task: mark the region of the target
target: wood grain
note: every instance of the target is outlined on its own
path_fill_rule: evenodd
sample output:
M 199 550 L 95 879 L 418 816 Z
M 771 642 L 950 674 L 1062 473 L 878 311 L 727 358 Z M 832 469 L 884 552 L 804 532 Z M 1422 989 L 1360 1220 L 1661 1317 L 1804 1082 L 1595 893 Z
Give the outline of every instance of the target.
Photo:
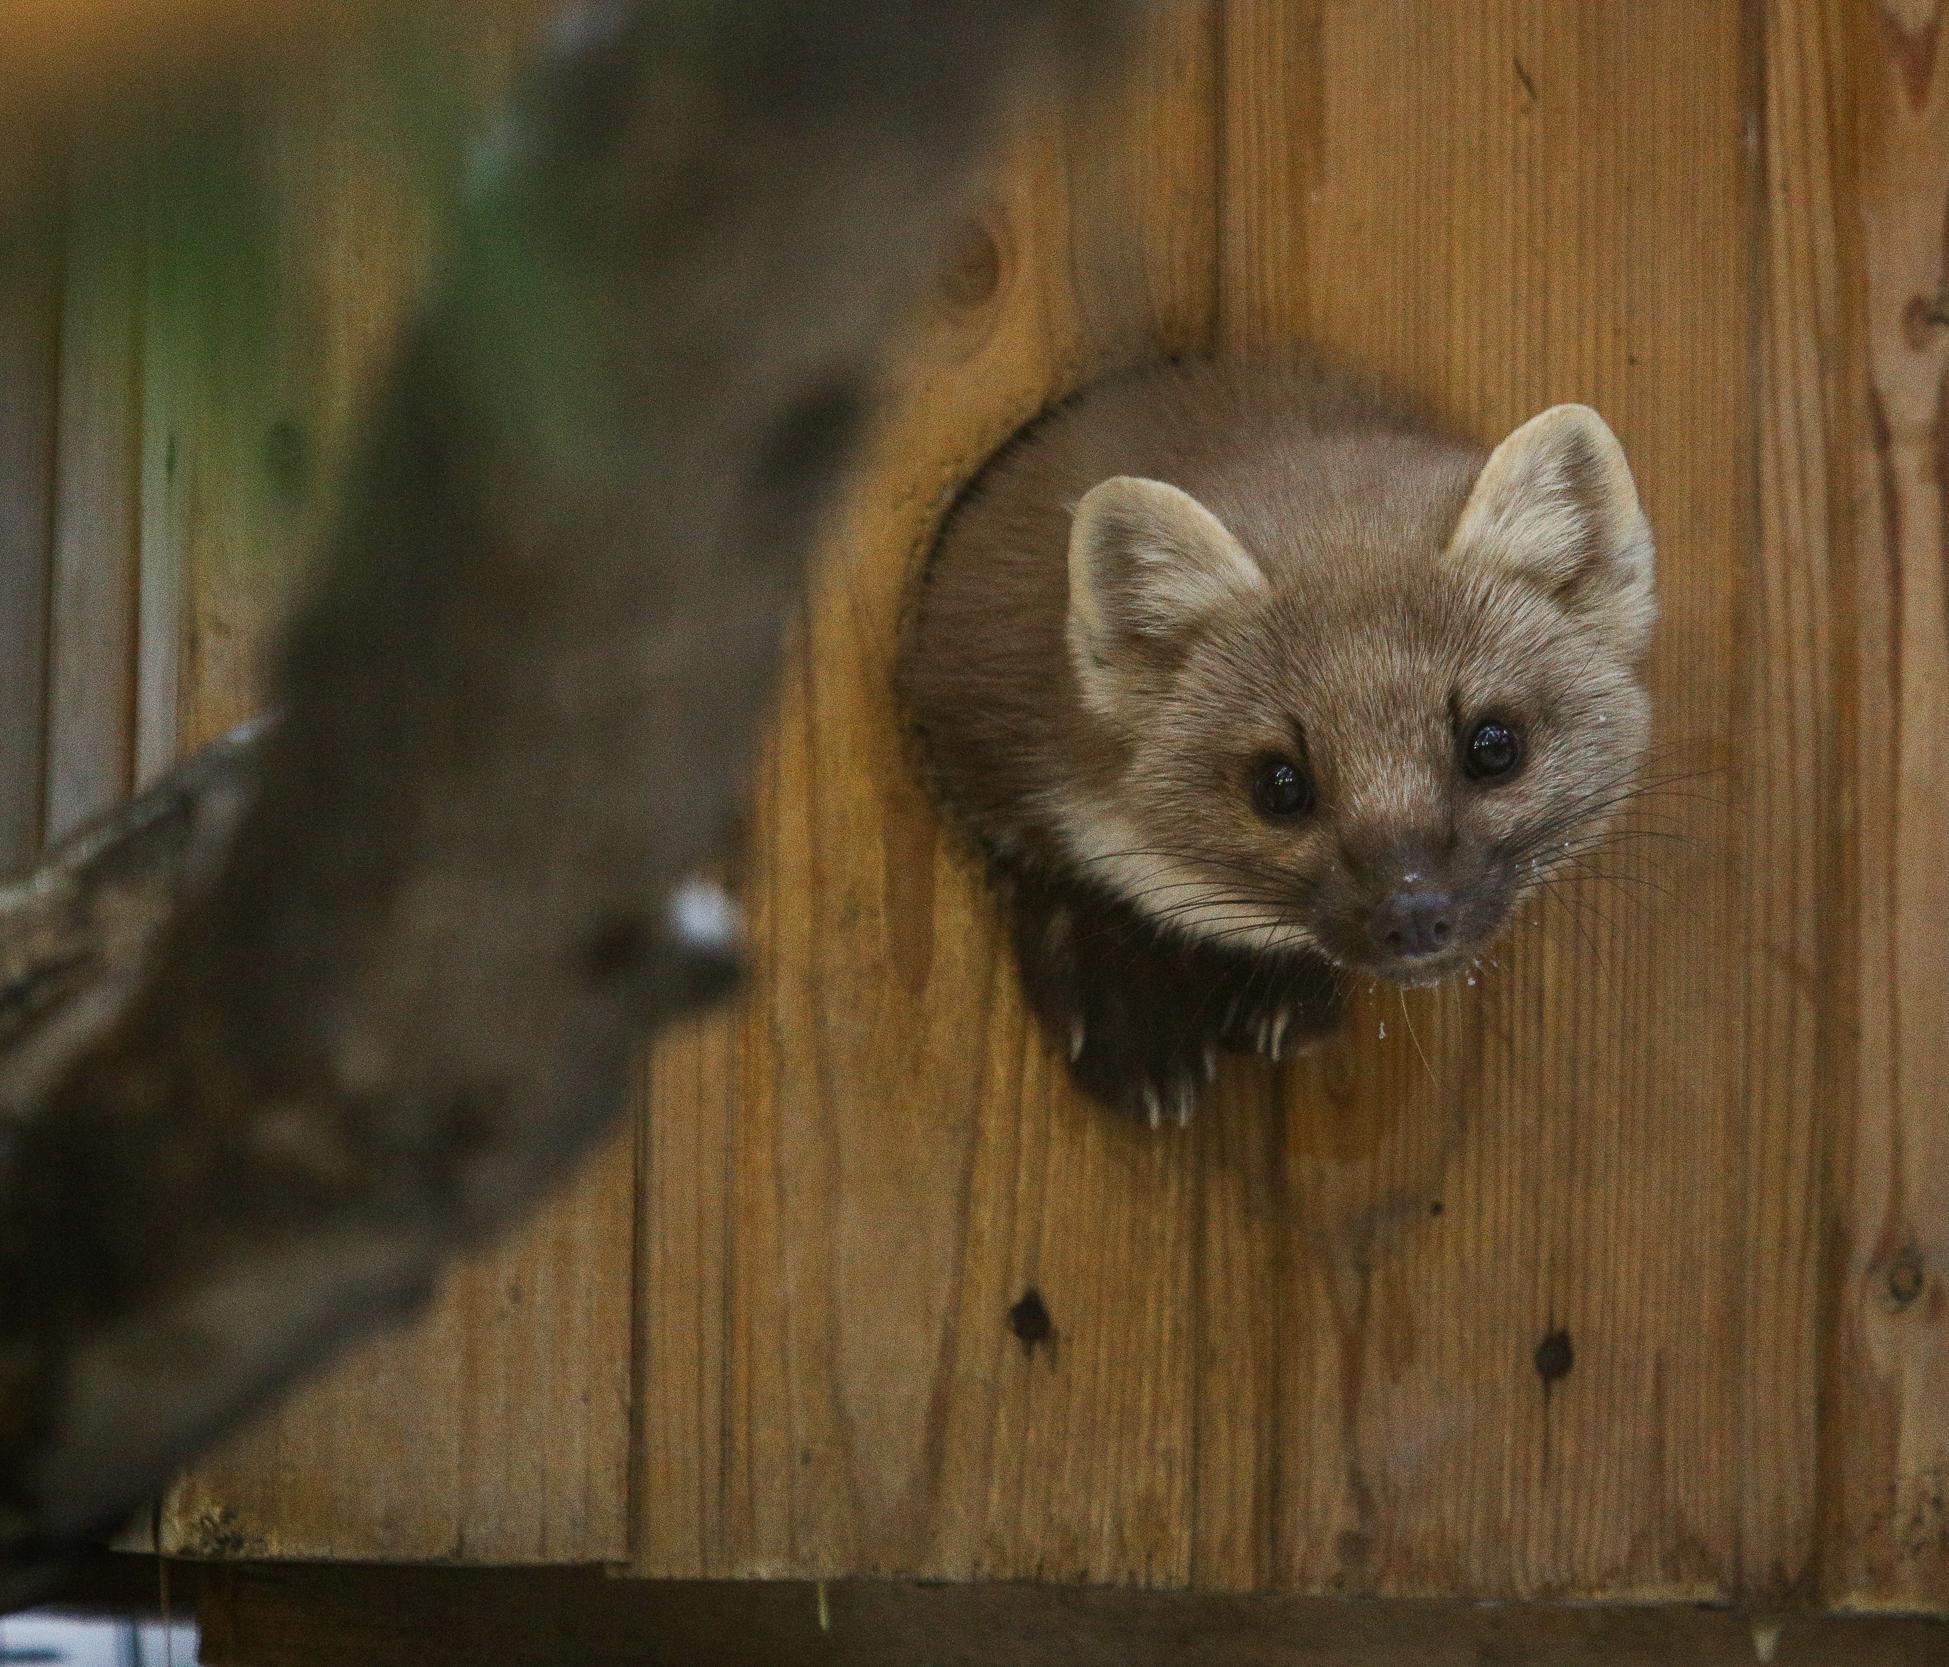
M 1929 0 L 1887 0 L 1852 7 L 1843 86 L 1856 115 L 1854 200 L 1843 209 L 1843 240 L 1859 247 L 1854 290 L 1866 390 L 1853 428 L 1858 525 L 1856 750 L 1859 784 L 1852 826 L 1859 861 L 1857 1074 L 1844 1088 L 1850 1113 L 1837 1139 L 1840 1206 L 1828 1363 L 1827 1594 L 1841 1604 L 1906 1607 L 1949 1604 L 1949 1124 L 1942 1115 L 1949 1070 L 1949 820 L 1942 789 L 1949 771 L 1949 205 L 1949 8 Z
M 1747 968 L 1743 1019 L 1748 1109 L 1739 1161 L 1747 1213 L 1744 1305 L 1735 1359 L 1741 1376 L 1739 1554 L 1748 1588 L 1812 1597 L 1820 1588 L 1820 1386 L 1827 1319 L 1824 1237 L 1833 1207 L 1828 1146 L 1841 1125 L 1852 1050 L 1853 960 L 1846 937 L 1858 906 L 1857 868 L 1848 846 L 1852 648 L 1846 638 L 1854 580 L 1848 437 L 1857 373 L 1848 330 L 1849 254 L 1837 233 L 1852 183 L 1847 159 L 1844 24 L 1834 7 L 1787 0 L 1765 6 L 1757 37 L 1761 167 L 1755 306 L 1757 543 L 1752 553 L 1742 631 L 1744 813 L 1739 844 Z
M 1156 1235 L 1112 1201 L 1189 1193 L 1171 1147 L 1075 1110 L 1024 1019 L 977 883 L 941 844 L 932 815 L 906 772 L 889 693 L 895 631 L 909 568 L 952 490 L 1010 430 L 1094 365 L 1168 341 L 1197 344 L 1212 313 L 1213 36 L 1202 7 L 1161 12 L 1154 55 L 1129 102 L 1068 130 L 1040 111 L 935 295 L 873 469 L 813 590 L 756 812 L 749 888 L 757 963 L 748 997 L 725 1019 L 659 1047 L 652 1067 L 645 1178 L 640 1566 L 650 1572 L 906 1571 L 1186 1576 L 1182 1354 L 1191 1283 L 1179 1228 Z M 1085 1442 L 1040 1414 L 1048 1357 L 1027 1357 L 1002 1322 L 1025 1282 L 1097 1290 L 1128 1328 L 1072 1330 L 1058 1300 L 1059 1349 L 1115 1441 Z M 1052 1207 L 1043 1185 L 1074 1186 L 1094 1222 Z M 1034 1518 L 1013 1507 L 1017 1489 L 1034 1495 Z

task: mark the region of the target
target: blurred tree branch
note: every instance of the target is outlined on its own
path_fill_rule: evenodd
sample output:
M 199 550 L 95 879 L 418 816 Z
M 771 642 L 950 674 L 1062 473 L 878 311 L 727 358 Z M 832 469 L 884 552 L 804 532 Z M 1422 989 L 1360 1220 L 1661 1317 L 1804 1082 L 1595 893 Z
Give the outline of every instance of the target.
M 1118 0 L 670 0 L 576 6 L 557 19 L 526 87 L 476 154 L 442 267 L 377 401 L 315 592 L 292 624 L 276 682 L 279 724 L 195 761 L 0 900 L 0 1566 L 21 1570 L 115 1521 L 193 1453 L 353 1336 L 412 1309 L 451 1254 L 510 1221 L 614 1124 L 630 1039 L 723 986 L 735 953 L 721 913 L 684 880 L 723 840 L 805 553 L 861 432 L 881 343 L 955 212 L 963 180 L 1006 90 L 1025 74 L 1098 56 Z M 122 0 L 128 17 L 230 15 L 228 0 Z M 48 39 L 38 63 L 82 62 L 101 45 Z
M 275 101 L 294 80 L 368 47 L 375 37 L 438 28 L 449 43 L 490 36 L 502 38 L 547 14 L 547 0 L 469 0 L 451 8 L 417 0 L 144 0 L 4 0 L 0 19 L 0 220 L 18 212 L 59 175 L 58 158 L 79 139 L 104 152 L 151 145 L 157 111 L 199 104 L 209 108 Z

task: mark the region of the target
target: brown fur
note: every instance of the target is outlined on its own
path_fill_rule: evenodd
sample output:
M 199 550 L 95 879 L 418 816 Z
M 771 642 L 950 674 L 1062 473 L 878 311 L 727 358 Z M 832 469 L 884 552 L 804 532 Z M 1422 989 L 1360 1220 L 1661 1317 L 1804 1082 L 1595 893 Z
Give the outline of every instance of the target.
M 1650 543 L 1621 452 L 1594 412 L 1560 406 L 1515 434 L 1492 458 L 1344 376 L 1309 362 L 1267 368 L 1195 363 L 1126 372 L 1098 384 L 1034 424 L 992 463 L 951 512 L 910 617 L 899 677 L 937 795 L 1008 880 L 1025 980 L 1036 1006 L 1094 1092 L 1133 1109 L 1187 1112 L 1213 1043 L 1264 1049 L 1327 1026 L 1338 1003 L 1321 961 L 1418 983 L 1479 955 L 1523 891 L 1590 836 L 1628 785 L 1647 735 L 1648 706 L 1635 672 L 1651 624 Z M 1430 960 L 1399 966 L 1376 940 L 1375 908 L 1427 875 L 1453 896 L 1453 945 Z M 1272 756 L 1301 760 L 1318 796 L 1311 814 L 1273 822 L 1254 805 L 1254 773 Z M 1526 756 L 1508 779 L 1484 783 L 1460 768 L 1466 735 L 1489 718 L 1521 731 Z

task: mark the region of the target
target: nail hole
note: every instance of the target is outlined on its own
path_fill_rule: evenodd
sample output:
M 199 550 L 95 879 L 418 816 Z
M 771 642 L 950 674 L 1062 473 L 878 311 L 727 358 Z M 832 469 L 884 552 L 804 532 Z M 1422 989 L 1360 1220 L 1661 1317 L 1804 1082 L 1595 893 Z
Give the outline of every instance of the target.
M 1007 1316 L 1010 1329 L 1030 1354 L 1040 1344 L 1047 1342 L 1053 1337 L 1054 1330 L 1052 1318 L 1040 1292 L 1031 1285 L 1009 1310 Z
M 1546 1387 L 1559 1382 L 1570 1373 L 1574 1365 L 1574 1351 L 1569 1333 L 1564 1329 L 1556 1329 L 1546 1335 L 1536 1349 L 1534 1357 L 1535 1368 Z

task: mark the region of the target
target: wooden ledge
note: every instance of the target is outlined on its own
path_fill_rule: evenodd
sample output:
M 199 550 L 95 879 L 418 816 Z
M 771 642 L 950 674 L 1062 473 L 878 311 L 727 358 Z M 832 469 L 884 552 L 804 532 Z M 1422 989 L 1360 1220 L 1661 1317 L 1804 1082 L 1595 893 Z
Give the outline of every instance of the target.
M 1477 1667 L 1490 1662 L 1549 1667 L 1749 1667 L 1758 1659 L 1782 1667 L 1938 1667 L 1949 1658 L 1949 1620 L 1939 1618 L 1748 1615 L 1720 1608 L 1464 1604 L 1176 1593 L 999 1583 L 953 1584 L 870 1581 L 812 1582 L 648 1581 L 607 1577 L 598 1570 L 501 1570 L 318 1565 L 205 1568 L 196 1574 L 206 1667 L 464 1667 L 573 1663 L 578 1667 L 699 1667 L 976 1667 L 1131 1667 L 1150 1661 L 1217 1667 Z

